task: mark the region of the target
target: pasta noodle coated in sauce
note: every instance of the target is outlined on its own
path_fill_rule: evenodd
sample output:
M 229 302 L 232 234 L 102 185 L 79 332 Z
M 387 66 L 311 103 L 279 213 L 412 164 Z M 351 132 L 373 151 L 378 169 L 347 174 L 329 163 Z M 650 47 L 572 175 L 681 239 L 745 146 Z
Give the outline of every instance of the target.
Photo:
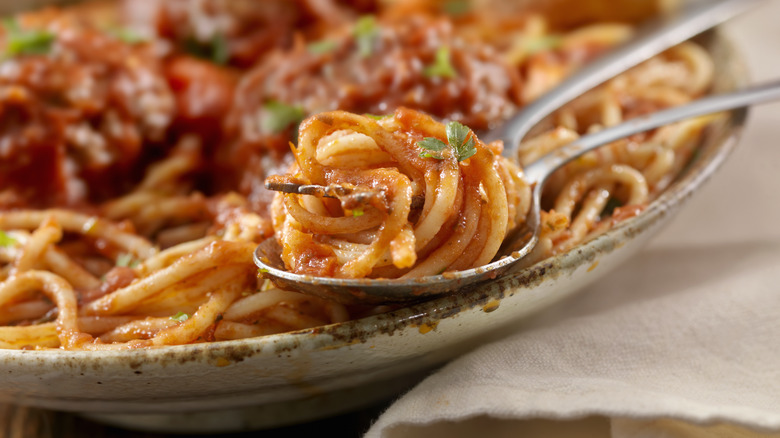
M 391 116 L 379 119 L 342 112 L 320 113 L 302 123 L 298 145 L 293 150 L 296 161 L 293 175 L 274 178 L 280 181 L 329 186 L 356 187 L 356 191 L 337 200 L 290 194 L 278 195 L 273 210 L 276 233 L 283 249 L 282 258 L 292 271 L 311 275 L 357 278 L 373 276 L 388 277 L 417 277 L 485 265 L 496 255 L 505 235 L 523 219 L 527 210 L 530 190 L 523 180 L 519 168 L 501 155 L 501 142 L 486 146 L 466 128 L 459 141 L 451 130 L 464 126 L 453 122 L 447 127 L 418 112 L 400 108 Z M 418 145 L 425 137 L 451 143 L 437 158 L 423 156 Z M 474 142 L 474 155 L 461 161 L 452 149 L 452 141 Z M 412 209 L 413 198 L 424 198 Z
M 151 12 L 151 31 L 137 38 L 64 10 L 28 14 L 14 19 L 18 28 L 2 28 L 0 43 L 6 52 L 0 68 L 0 348 L 127 349 L 235 339 L 306 329 L 388 311 L 391 307 L 348 306 L 281 289 L 262 279 L 251 260 L 256 244 L 273 235 L 282 243 L 286 265 L 297 272 L 344 277 L 416 277 L 489 263 L 507 232 L 521 224 L 528 207 L 528 187 L 522 177 L 522 166 L 583 134 L 695 98 L 709 91 L 714 68 L 707 52 L 691 41 L 675 47 L 566 105 L 522 145 L 519 166 L 501 157 L 501 143 L 481 143 L 479 136 L 598 54 L 632 35 L 631 25 L 588 21 L 573 8 L 563 17 L 548 17 L 524 10 L 481 8 L 447 16 L 445 2 L 298 0 L 302 8 L 292 12 L 287 2 L 267 2 L 285 13 L 271 27 L 280 33 L 265 33 L 270 9 L 260 10 L 266 2 L 179 0 L 164 3 L 131 1 L 134 12 Z M 621 140 L 582 157 L 554 174 L 544 188 L 541 240 L 528 262 L 565 252 L 639 213 L 669 185 L 691 159 L 711 118 L 699 118 Z M 263 188 L 264 179 L 274 174 L 279 181 L 314 183 L 330 187 L 335 198 L 271 194 Z M 219 60 L 184 51 L 192 37 L 202 44 L 219 40 L 229 49 Z M 556 25 L 586 21 L 576 29 Z

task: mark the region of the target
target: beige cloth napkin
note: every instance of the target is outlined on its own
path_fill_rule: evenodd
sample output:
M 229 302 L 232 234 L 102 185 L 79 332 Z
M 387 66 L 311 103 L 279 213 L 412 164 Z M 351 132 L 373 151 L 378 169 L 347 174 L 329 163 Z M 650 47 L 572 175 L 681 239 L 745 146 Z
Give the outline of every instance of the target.
M 447 365 L 393 404 L 373 425 L 366 437 L 569 437 L 731 437 L 780 436 L 780 395 L 780 105 L 774 104 L 754 109 L 740 147 L 722 169 L 649 247 L 611 274 L 573 298 L 537 316 L 512 336 L 485 346 Z M 742 50 L 757 81 L 780 77 L 780 1 L 774 0 L 728 25 L 731 36 Z

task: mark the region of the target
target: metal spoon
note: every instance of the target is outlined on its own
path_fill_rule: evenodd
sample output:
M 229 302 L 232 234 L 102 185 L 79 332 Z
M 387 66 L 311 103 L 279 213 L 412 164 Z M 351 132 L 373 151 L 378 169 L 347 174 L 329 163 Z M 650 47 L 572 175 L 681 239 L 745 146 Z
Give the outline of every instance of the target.
M 725 95 L 709 97 L 688 105 L 664 111 L 625 123 L 582 138 L 541 158 L 524 169 L 527 180 L 534 184 L 532 205 L 526 220 L 525 229 L 516 231 L 506 238 L 500 254 L 508 254 L 487 265 L 471 269 L 412 279 L 347 279 L 307 276 L 286 271 L 280 257 L 281 249 L 275 239 L 271 238 L 260 244 L 255 253 L 254 260 L 262 272 L 279 286 L 347 303 L 379 303 L 416 301 L 477 284 L 502 275 L 531 251 L 538 241 L 541 190 L 547 177 L 563 165 L 589 151 L 622 138 L 691 117 L 733 109 L 769 100 L 780 98 L 780 84 L 774 83 Z M 586 91 L 662 51 L 704 31 L 758 3 L 762 0 L 723 0 L 703 4 L 668 20 L 655 23 L 636 39 L 581 70 L 507 122 L 501 136 L 505 140 L 507 154 L 516 159 L 520 142 L 532 126 L 561 106 Z
M 511 253 L 487 265 L 471 269 L 415 279 L 346 279 L 315 277 L 287 272 L 279 256 L 281 250 L 274 239 L 268 239 L 259 246 L 255 253 L 255 262 L 263 272 L 281 287 L 325 297 L 346 303 L 379 303 L 412 301 L 456 290 L 500 276 L 532 250 L 539 238 L 540 204 L 543 186 L 549 176 L 563 165 L 594 149 L 626 137 L 686 119 L 780 99 L 780 80 L 736 92 L 703 98 L 690 104 L 666 110 L 627 122 L 584 137 L 549 154 L 524 168 L 525 175 L 529 183 L 533 183 L 532 200 L 524 230 L 518 230 L 505 240 L 504 248 L 508 248 Z
M 707 0 L 699 2 L 675 15 L 659 18 L 651 21 L 640 28 L 634 38 L 587 64 L 540 98 L 530 103 L 498 129 L 481 138 L 485 143 L 499 139 L 503 140 L 507 151 L 505 155 L 516 160 L 521 142 L 531 129 L 552 113 L 577 97 L 616 76 L 664 51 L 693 37 L 759 4 L 765 0 Z

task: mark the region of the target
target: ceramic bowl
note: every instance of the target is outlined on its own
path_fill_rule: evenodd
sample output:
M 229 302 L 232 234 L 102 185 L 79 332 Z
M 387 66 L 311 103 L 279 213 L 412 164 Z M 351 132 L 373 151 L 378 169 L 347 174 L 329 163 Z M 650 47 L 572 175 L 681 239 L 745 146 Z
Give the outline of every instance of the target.
M 271 427 L 315 419 L 348 411 L 398 393 L 428 370 L 464 352 L 503 328 L 571 295 L 625 261 L 653 236 L 721 164 L 734 146 L 747 111 L 735 111 L 729 119 L 710 131 L 703 142 L 699 156 L 676 183 L 640 215 L 624 222 L 607 233 L 575 249 L 490 284 L 381 315 L 308 330 L 250 339 L 142 350 L 93 352 L 71 351 L 20 351 L 0 350 L 0 401 L 74 412 L 127 428 L 182 432 L 209 432 Z M 717 31 L 701 38 L 717 62 L 717 91 L 727 91 L 742 85 L 747 78 L 737 53 Z

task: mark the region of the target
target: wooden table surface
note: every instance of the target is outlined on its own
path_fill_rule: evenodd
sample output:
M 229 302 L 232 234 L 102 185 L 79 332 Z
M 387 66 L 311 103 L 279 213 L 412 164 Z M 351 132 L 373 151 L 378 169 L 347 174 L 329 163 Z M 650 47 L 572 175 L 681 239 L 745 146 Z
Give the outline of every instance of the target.
M 223 435 L 178 435 L 160 434 L 125 430 L 100 424 L 72 414 L 5 404 L 0 404 L 0 438 L 170 438 L 203 437 Z M 337 436 L 345 438 L 362 436 L 376 417 L 390 404 L 389 400 L 358 411 L 309 423 L 269 430 L 230 434 L 230 438 L 244 438 L 261 436 L 265 438 L 277 438 L 295 436 Z

